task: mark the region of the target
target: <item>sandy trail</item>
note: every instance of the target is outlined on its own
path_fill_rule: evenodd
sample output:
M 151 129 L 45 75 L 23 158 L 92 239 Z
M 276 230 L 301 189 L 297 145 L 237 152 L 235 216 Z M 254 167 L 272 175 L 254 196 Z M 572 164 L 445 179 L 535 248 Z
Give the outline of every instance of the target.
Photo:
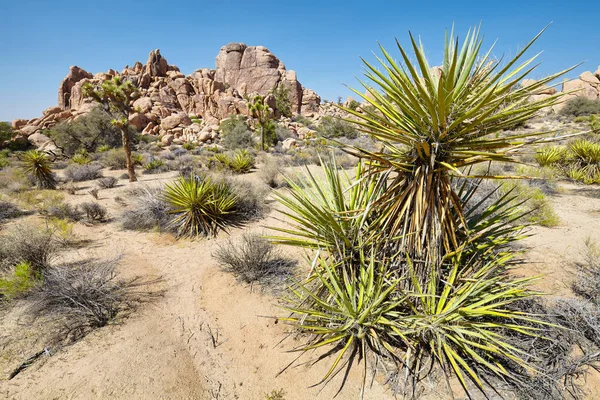
M 0 381 L 0 398 L 19 399 L 264 399 L 270 391 L 284 389 L 286 400 L 322 398 L 332 398 L 338 390 L 341 377 L 328 386 L 309 388 L 327 372 L 329 359 L 312 367 L 302 366 L 289 369 L 281 375 L 276 375 L 297 356 L 285 351 L 298 344 L 291 338 L 282 344 L 278 344 L 286 335 L 286 326 L 270 317 L 285 314 L 276 304 L 277 298 L 268 292 L 236 282 L 235 278 L 221 270 L 211 256 L 217 245 L 228 239 L 225 233 L 212 240 L 176 241 L 169 235 L 123 231 L 117 220 L 95 227 L 78 225 L 76 233 L 93 241 L 94 254 L 124 253 L 119 269 L 126 276 L 139 275 L 150 278 L 161 276 L 165 295 L 121 324 L 100 329 L 77 343 L 34 365 L 10 381 Z M 558 228 L 534 228 L 535 235 L 525 241 L 528 263 L 518 271 L 526 275 L 547 274 L 538 285 L 552 294 L 566 294 L 574 272 L 569 263 L 581 257 L 581 247 L 586 236 L 600 238 L 600 189 L 565 184 L 563 193 L 551 199 L 562 221 Z M 125 195 L 126 185 L 101 192 L 101 202 L 117 217 L 122 211 L 113 198 Z M 354 370 L 338 399 L 357 399 L 360 391 L 360 370 Z M 366 394 L 365 399 L 393 399 L 389 389 L 376 380 Z M 267 219 L 249 224 L 246 229 L 262 231 L 262 227 L 279 223 L 272 212 Z M 74 202 L 91 200 L 87 195 L 67 199 Z M 172 176 L 148 177 L 155 184 Z M 244 230 L 235 228 L 230 235 L 238 238 Z

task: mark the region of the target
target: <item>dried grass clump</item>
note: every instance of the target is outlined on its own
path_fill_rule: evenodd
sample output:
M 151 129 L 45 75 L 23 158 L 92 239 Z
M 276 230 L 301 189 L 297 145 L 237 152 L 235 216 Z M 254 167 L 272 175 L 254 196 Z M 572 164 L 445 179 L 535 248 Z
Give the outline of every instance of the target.
M 0 223 L 3 223 L 5 220 L 17 217 L 23 214 L 23 213 L 17 206 L 12 203 L 8 201 L 0 200 Z
M 110 176 L 111 177 L 107 177 L 99 179 L 97 183 L 98 187 L 102 189 L 107 189 L 114 188 L 118 181 L 118 179 L 114 177 Z
M 32 295 L 33 304 L 30 309 L 33 316 L 39 317 L 43 316 L 56 318 L 63 322 L 66 329 L 66 336 L 74 334 L 76 339 L 92 329 L 107 325 L 120 313 L 128 313 L 136 309 L 138 305 L 153 298 L 153 294 L 148 287 L 151 281 L 144 281 L 137 277 L 129 279 L 118 279 L 116 269 L 118 258 L 96 261 L 85 260 L 74 264 L 50 268 L 43 275 L 43 283 Z
M 48 228 L 40 228 L 30 224 L 23 223 L 12 226 L 0 235 L 0 269 L 8 269 L 20 263 L 25 262 L 30 263 L 33 273 L 39 273 L 48 269 L 59 248 L 53 231 Z
M 283 280 L 291 275 L 291 268 L 294 264 L 291 260 L 285 259 L 272 243 L 255 233 L 245 233 L 239 241 L 229 240 L 225 243 L 219 246 L 214 256 L 225 270 L 231 272 L 238 278 L 247 283 L 259 282 L 264 283 L 270 283 Z
M 105 222 L 108 218 L 108 212 L 106 208 L 98 203 L 94 202 L 88 202 L 80 204 L 81 209 L 85 214 L 88 221 L 94 223 L 101 222 Z
M 69 165 L 64 171 L 64 175 L 66 179 L 75 182 L 94 180 L 102 177 L 102 166 L 98 164 L 84 164 L 83 165 L 75 164 Z
M 123 213 L 123 220 L 122 225 L 124 229 L 133 230 L 147 230 L 154 229 L 165 230 L 170 218 L 169 215 L 170 208 L 164 200 L 161 187 L 142 187 L 129 191 L 129 196 L 133 201 L 133 207 Z

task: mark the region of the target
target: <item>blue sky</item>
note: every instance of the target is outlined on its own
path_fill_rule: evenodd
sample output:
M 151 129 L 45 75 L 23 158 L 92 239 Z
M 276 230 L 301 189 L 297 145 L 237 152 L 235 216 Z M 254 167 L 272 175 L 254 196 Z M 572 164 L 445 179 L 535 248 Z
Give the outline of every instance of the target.
M 531 52 L 543 51 L 542 64 L 532 77 L 538 78 L 583 61 L 584 65 L 568 76 L 574 77 L 584 70 L 595 71 L 600 63 L 599 13 L 589 1 L 462 1 L 384 1 L 372 0 L 352 1 L 231 1 L 227 0 L 197 1 L 116 1 L 0 0 L 0 48 L 2 52 L 0 66 L 0 121 L 39 116 L 44 109 L 57 104 L 57 88 L 72 64 L 94 73 L 112 68 L 120 71 L 126 64 L 132 65 L 138 60 L 144 63 L 150 50 L 159 47 L 164 57 L 187 74 L 201 67 L 214 68 L 216 56 L 221 46 L 233 41 L 265 46 L 283 61 L 287 68 L 296 70 L 301 84 L 317 91 L 322 98 L 333 100 L 339 95 L 345 97 L 350 93 L 342 84 L 359 87 L 354 77 L 362 74 L 361 56 L 371 59 L 379 41 L 394 54 L 394 36 L 406 45 L 408 29 L 422 38 L 432 64 L 437 64 L 441 58 L 444 31 L 454 23 L 456 32 L 463 36 L 469 27 L 481 23 L 488 45 L 498 38 L 495 56 L 512 55 L 549 22 L 554 22 Z

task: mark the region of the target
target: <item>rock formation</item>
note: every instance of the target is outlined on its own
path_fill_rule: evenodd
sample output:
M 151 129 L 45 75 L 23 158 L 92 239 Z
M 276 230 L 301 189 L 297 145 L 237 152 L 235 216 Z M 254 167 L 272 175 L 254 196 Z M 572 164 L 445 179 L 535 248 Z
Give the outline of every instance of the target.
M 91 111 L 97 105 L 90 99 L 85 99 L 82 94 L 82 86 L 88 82 L 98 86 L 117 75 L 139 87 L 140 95 L 132 105 L 134 111 L 129 117 L 130 124 L 143 134 L 170 135 L 166 140 L 212 140 L 212 127 L 217 127 L 219 121 L 233 114 L 249 115 L 248 98 L 258 94 L 267 96 L 266 101 L 275 108 L 274 98 L 270 94 L 273 89 L 282 86 L 287 88 L 295 113 L 318 113 L 321 99 L 314 91 L 304 88 L 297 79 L 295 71 L 287 70 L 282 62 L 264 46 L 248 46 L 242 43 L 231 43 L 221 48 L 216 60 L 216 69 L 201 68 L 186 77 L 175 65 L 169 65 L 158 49 L 151 51 L 145 65 L 137 61 L 133 67 L 126 66 L 120 73 L 114 70 L 92 74 L 76 66 L 71 67 L 69 73 L 61 83 L 58 92 L 58 106 L 47 109 L 40 118 L 29 120 L 15 120 L 14 125 L 21 137 L 26 137 L 51 127 L 60 122 L 74 119 Z M 201 117 L 203 126 L 193 124 L 190 115 Z

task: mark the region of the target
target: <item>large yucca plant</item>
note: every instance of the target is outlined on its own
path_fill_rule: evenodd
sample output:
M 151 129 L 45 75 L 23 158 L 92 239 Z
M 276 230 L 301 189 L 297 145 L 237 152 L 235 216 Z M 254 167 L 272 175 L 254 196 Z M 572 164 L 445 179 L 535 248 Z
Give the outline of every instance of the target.
M 24 153 L 23 153 L 20 159 L 23 163 L 23 169 L 25 173 L 33 178 L 36 184 L 39 189 L 56 189 L 56 179 L 54 174 L 51 169 L 52 162 L 46 153 L 38 150 L 30 150 Z
M 523 135 L 505 132 L 535 115 L 540 110 L 558 103 L 561 93 L 544 99 L 532 100 L 530 95 L 571 69 L 541 79 L 526 88 L 518 84 L 535 69 L 534 61 L 537 56 L 521 61 L 527 51 L 539 37 L 540 33 L 509 61 L 503 64 L 492 57 L 492 48 L 482 52 L 483 39 L 478 28 L 468 32 L 462 46 L 452 33 L 446 36 L 442 66 L 433 68 L 428 62 L 423 45 L 410 34 L 411 47 L 414 54 L 414 62 L 409 56 L 409 51 L 397 42 L 402 62 L 398 62 L 381 46 L 383 58 L 378 58 L 379 68 L 365 61 L 367 82 L 361 83 L 368 93 L 353 90 L 373 107 L 360 112 L 350 109 L 344 109 L 355 117 L 348 120 L 383 145 L 383 150 L 370 152 L 360 148 L 353 148 L 349 151 L 369 161 L 370 174 L 387 174 L 389 184 L 377 203 L 380 210 L 377 233 L 381 239 L 393 239 L 396 249 L 409 253 L 413 258 L 439 262 L 444 253 L 452 251 L 461 245 L 456 235 L 465 230 L 461 201 L 451 185 L 450 175 L 461 175 L 462 168 L 480 163 L 493 161 L 516 162 L 515 153 L 525 145 L 532 142 L 540 133 Z
M 181 178 L 171 184 L 167 184 L 164 190 L 164 198 L 171 208 L 170 212 L 172 218 L 168 225 L 176 230 L 178 236 L 191 237 L 202 235 L 216 235 L 219 230 L 225 228 L 227 220 L 234 214 L 237 203 L 237 197 L 225 183 L 214 183 L 208 178 L 202 179 L 198 177 Z

